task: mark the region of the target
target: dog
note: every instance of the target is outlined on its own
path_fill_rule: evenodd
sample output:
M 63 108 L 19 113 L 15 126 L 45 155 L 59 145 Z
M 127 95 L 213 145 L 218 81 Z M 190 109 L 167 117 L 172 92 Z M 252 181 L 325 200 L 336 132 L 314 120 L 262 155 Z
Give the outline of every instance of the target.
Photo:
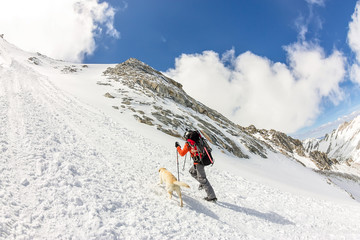
M 169 195 L 170 200 L 171 199 L 173 194 L 173 191 L 177 191 L 176 192 L 180 199 L 180 207 L 183 207 L 182 195 L 181 194 L 181 188 L 179 187 L 184 187 L 189 188 L 191 187 L 187 184 L 183 182 L 177 181 L 177 178 L 169 171 L 165 168 L 160 168 L 159 171 L 160 182 L 159 184 L 165 183 L 166 185 L 166 189 Z

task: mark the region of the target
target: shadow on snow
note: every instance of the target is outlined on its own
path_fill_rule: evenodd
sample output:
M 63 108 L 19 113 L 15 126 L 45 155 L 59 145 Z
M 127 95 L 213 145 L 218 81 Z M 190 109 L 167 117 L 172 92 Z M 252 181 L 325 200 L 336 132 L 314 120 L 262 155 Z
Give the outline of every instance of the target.
M 234 211 L 257 217 L 270 222 L 283 225 L 295 225 L 295 223 L 288 220 L 282 216 L 274 212 L 264 213 L 260 212 L 256 210 L 244 207 L 241 207 L 233 204 L 222 202 L 217 202 L 217 205 Z

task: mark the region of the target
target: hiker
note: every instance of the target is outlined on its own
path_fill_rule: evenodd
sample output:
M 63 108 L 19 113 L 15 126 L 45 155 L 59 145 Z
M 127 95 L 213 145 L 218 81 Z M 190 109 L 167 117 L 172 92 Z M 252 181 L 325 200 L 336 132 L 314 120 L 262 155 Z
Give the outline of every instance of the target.
M 195 144 L 196 138 L 199 138 L 199 136 L 193 136 L 197 134 L 193 134 L 195 133 L 199 133 L 196 131 L 186 131 L 184 135 L 184 137 L 187 141 L 182 150 L 179 143 L 175 141 L 175 146 L 178 152 L 181 156 L 185 156 L 189 151 L 193 161 L 194 161 L 192 166 L 189 170 L 189 172 L 193 178 L 195 178 L 200 184 L 198 189 L 200 190 L 205 189 L 206 193 L 207 193 L 207 197 L 203 198 L 207 201 L 216 202 L 217 200 L 215 193 L 210 183 L 206 177 L 205 169 L 205 165 L 204 164 L 201 160 L 201 154 L 199 154 L 197 147 Z

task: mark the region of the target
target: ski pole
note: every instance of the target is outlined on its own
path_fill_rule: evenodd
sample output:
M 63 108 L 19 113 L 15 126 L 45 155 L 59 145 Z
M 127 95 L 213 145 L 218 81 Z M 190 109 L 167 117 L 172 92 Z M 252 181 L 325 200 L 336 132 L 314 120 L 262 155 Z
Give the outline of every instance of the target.
M 178 152 L 176 149 L 177 157 L 177 169 L 178 177 L 178 181 L 180 181 L 179 172 L 179 165 L 178 156 Z

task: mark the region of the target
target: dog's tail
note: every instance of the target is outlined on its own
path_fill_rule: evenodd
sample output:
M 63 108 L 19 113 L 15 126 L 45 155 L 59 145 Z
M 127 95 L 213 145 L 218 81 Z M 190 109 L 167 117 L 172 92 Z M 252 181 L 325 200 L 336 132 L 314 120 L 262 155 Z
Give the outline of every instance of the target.
M 178 186 L 189 188 L 191 187 L 187 184 L 183 182 L 177 181 L 175 181 L 174 184 Z

